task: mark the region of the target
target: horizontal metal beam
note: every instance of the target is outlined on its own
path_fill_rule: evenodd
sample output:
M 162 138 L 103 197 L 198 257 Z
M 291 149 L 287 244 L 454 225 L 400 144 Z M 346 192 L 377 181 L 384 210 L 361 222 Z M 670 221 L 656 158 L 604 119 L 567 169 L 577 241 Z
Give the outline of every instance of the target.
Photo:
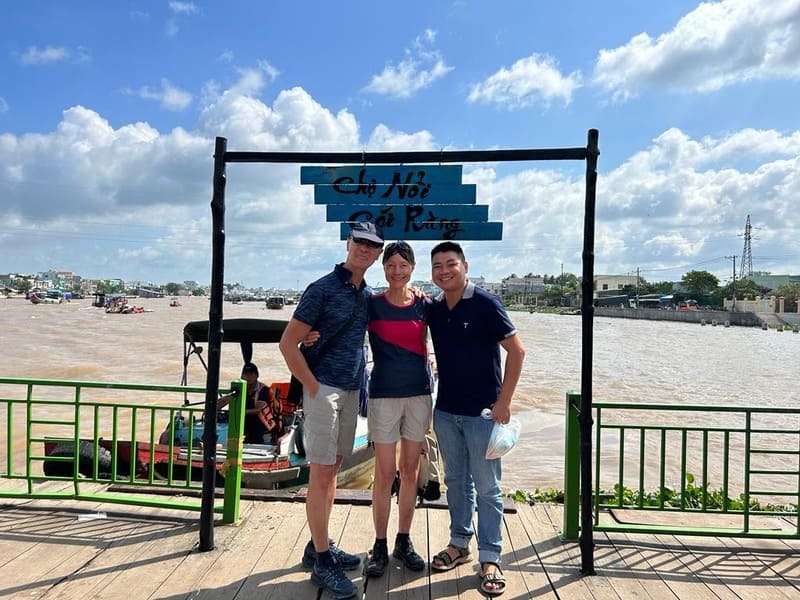
M 225 163 L 284 163 L 305 164 L 332 163 L 355 164 L 384 164 L 429 163 L 504 162 L 546 160 L 586 160 L 588 155 L 587 147 L 571 148 L 490 150 L 468 151 L 425 151 L 403 152 L 257 152 L 227 151 L 223 154 Z

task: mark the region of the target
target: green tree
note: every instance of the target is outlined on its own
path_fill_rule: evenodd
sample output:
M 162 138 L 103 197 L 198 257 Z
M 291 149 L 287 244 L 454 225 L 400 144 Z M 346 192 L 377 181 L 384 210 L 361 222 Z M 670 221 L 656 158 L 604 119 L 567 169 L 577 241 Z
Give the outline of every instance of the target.
M 736 299 L 755 299 L 755 297 L 762 294 L 762 289 L 756 282 L 751 279 L 745 279 L 741 280 L 737 280 L 735 284 Z
M 557 282 L 565 288 L 569 288 L 574 289 L 578 286 L 579 282 L 578 276 L 572 273 L 566 272 L 557 277 Z
M 544 297 L 550 304 L 555 306 L 559 306 L 561 297 L 561 291 L 558 285 L 551 285 L 544 291 Z
M 165 291 L 167 295 L 177 295 L 179 291 L 183 290 L 184 288 L 183 284 L 172 282 L 168 282 L 164 287 Z
M 794 299 L 800 296 L 800 282 L 788 282 L 790 283 L 783 284 L 776 288 L 772 294 L 778 297 L 782 296 L 788 299 Z
M 693 270 L 683 275 L 681 283 L 696 300 L 701 301 L 704 294 L 713 292 L 718 288 L 719 280 L 715 275 L 707 271 L 697 271 Z
M 800 298 L 800 282 L 790 282 L 781 285 L 774 290 L 771 295 L 775 295 L 777 297 L 784 297 L 784 310 L 787 312 L 798 312 L 797 299 Z
M 97 292 L 107 294 L 121 293 L 124 291 L 122 286 L 119 282 L 115 281 L 101 281 L 97 286 Z
M 762 289 L 756 282 L 750 279 L 744 279 L 729 283 L 725 286 L 719 287 L 710 293 L 710 301 L 713 306 L 722 307 L 725 299 L 732 299 L 735 288 L 736 300 L 753 299 L 757 296 L 762 295 Z
M 18 291 L 18 292 L 27 294 L 27 292 L 32 288 L 30 281 L 26 279 L 17 278 L 12 281 L 12 287 Z

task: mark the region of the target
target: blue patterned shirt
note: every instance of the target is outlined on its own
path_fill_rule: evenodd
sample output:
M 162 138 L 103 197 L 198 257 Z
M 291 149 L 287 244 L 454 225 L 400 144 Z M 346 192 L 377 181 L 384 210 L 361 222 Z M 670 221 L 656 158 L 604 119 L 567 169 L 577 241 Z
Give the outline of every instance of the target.
M 367 303 L 372 290 L 363 281 L 358 290 L 351 282 L 352 274 L 342 263 L 335 266 L 334 271 L 313 282 L 306 288 L 294 313 L 293 317 L 320 332 L 319 341 L 310 348 L 302 349 L 311 370 L 320 383 L 344 390 L 359 390 L 364 368 L 364 347 L 367 322 Z

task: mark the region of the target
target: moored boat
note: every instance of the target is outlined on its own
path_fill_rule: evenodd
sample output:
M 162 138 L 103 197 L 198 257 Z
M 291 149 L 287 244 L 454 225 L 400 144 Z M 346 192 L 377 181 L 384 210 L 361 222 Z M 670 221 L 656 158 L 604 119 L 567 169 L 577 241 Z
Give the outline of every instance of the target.
M 250 458 L 242 460 L 242 486 L 252 488 L 291 488 L 305 485 L 308 481 L 310 464 L 305 456 L 303 417 L 302 406 L 291 405 L 286 398 L 288 391 L 287 373 L 269 384 L 271 395 L 280 397 L 286 433 L 272 445 L 245 445 L 245 454 Z M 278 344 L 288 321 L 277 319 L 234 318 L 223 320 L 224 343 L 239 343 L 244 364 L 251 362 L 254 344 Z M 337 480 L 339 486 L 348 483 L 360 477 L 374 467 L 374 449 L 368 438 L 366 418 L 359 415 L 352 453 L 344 458 Z M 192 355 L 202 357 L 202 351 L 198 352 L 198 344 L 208 342 L 209 321 L 193 321 L 184 326 L 184 366 Z M 183 447 L 187 447 L 190 428 L 182 423 L 175 426 L 175 439 Z M 218 442 L 224 447 L 227 439 L 227 423 L 224 413 L 217 423 Z M 204 422 L 194 422 L 191 432 L 192 439 L 200 440 L 203 432 Z M 218 455 L 218 471 L 225 460 Z M 192 463 L 201 466 L 193 455 Z
M 204 462 L 202 442 L 206 423 L 203 413 L 197 407 L 190 409 L 186 400 L 183 407 L 174 410 L 174 418 L 158 433 L 131 440 L 82 439 L 78 441 L 78 457 L 72 461 L 76 447 L 75 443 L 61 439 L 45 440 L 45 456 L 54 458 L 43 462 L 45 474 L 71 476 L 77 466 L 78 472 L 86 476 L 101 472 L 105 478 L 134 476 L 145 479 L 155 476 L 171 480 L 201 480 Z M 265 444 L 244 444 L 240 457 L 242 486 L 247 488 L 278 489 L 295 488 L 307 484 L 310 468 L 305 452 L 302 406 L 296 406 L 287 402 L 288 382 L 274 381 L 269 384 L 270 394 L 280 400 L 285 433 Z M 224 342 L 240 343 L 244 363 L 251 362 L 254 343 L 278 343 L 288 321 L 244 318 L 223 320 Z M 337 480 L 341 486 L 369 472 L 374 466 L 374 450 L 368 439 L 366 418 L 359 416 L 352 454 L 344 458 Z M 187 385 L 187 371 L 191 356 L 196 356 L 205 367 L 200 344 L 208 342 L 209 321 L 194 321 L 184 327 L 183 385 Z M 223 410 L 216 413 L 216 456 L 217 485 L 221 484 L 228 469 L 228 412 Z

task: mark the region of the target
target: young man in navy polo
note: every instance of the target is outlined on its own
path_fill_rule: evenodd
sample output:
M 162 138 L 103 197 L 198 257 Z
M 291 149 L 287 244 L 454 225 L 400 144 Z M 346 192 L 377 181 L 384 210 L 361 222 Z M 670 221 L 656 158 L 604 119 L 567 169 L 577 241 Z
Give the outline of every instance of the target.
M 431 252 L 433 282 L 443 291 L 434 301 L 428 321 L 436 357 L 439 380 L 434 416 L 434 426 L 444 464 L 450 522 L 450 537 L 447 547 L 433 557 L 431 568 L 444 571 L 471 560 L 469 545 L 474 533 L 472 518 L 477 504 L 478 548 L 482 592 L 494 596 L 502 594 L 505 589 L 505 580 L 501 571 L 503 499 L 501 485 L 501 459 L 486 460 L 485 455 L 494 422 L 508 423 L 511 416 L 511 400 L 521 372 L 525 351 L 514 326 L 497 298 L 485 290 L 477 287 L 467 279 L 468 264 L 460 245 L 454 242 L 441 242 Z M 501 368 L 500 346 L 507 352 L 504 372 Z
M 381 231 L 373 223 L 361 222 L 353 225 L 347 244 L 347 258 L 331 272 L 308 286 L 282 336 L 279 347 L 291 372 L 303 385 L 303 401 L 306 456 L 311 464 L 306 509 L 311 538 L 304 551 L 303 565 L 312 568 L 311 580 L 316 585 L 323 588 L 336 600 L 350 598 L 356 595 L 356 587 L 343 571 L 357 569 L 361 559 L 336 547 L 328 537 L 328 524 L 336 489 L 336 476 L 344 456 L 352 453 L 358 410 L 359 390 L 365 365 L 363 348 L 367 324 L 367 301 L 372 292 L 364 280 L 365 271 L 380 257 L 384 241 Z M 318 342 L 309 350 L 301 352 L 298 345 L 312 329 L 319 332 Z

